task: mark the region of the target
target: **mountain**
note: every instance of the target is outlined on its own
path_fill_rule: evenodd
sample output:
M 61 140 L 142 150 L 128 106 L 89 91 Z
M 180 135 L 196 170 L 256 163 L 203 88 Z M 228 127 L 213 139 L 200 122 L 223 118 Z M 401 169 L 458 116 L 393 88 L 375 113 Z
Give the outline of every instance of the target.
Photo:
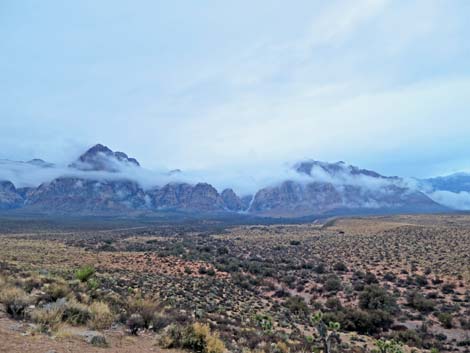
M 186 183 L 171 183 L 159 188 L 155 188 L 149 191 L 148 194 L 150 198 L 152 208 L 159 210 L 166 209 L 189 210 L 202 212 L 219 211 L 223 211 L 225 206 L 222 198 L 214 187 L 206 183 L 199 183 L 195 185 L 191 185 Z
M 185 182 L 175 182 L 144 188 L 134 177 L 142 170 L 138 161 L 122 152 L 116 152 L 101 144 L 97 144 L 86 151 L 66 168 L 56 168 L 53 164 L 37 159 L 27 162 L 0 161 L 0 168 L 14 164 L 13 173 L 2 173 L 6 175 L 13 175 L 20 170 L 41 170 L 42 175 L 55 175 L 52 179 L 33 187 L 29 185 L 18 188 L 9 180 L 0 182 L 0 210 L 18 209 L 38 213 L 93 215 L 126 215 L 171 210 L 195 213 L 239 213 L 275 217 L 299 217 L 325 214 L 378 212 L 382 213 L 403 212 L 422 212 L 441 211 L 446 209 L 421 192 L 410 188 L 401 178 L 384 176 L 374 171 L 364 169 L 341 162 L 331 163 L 309 160 L 294 164 L 290 178 L 260 189 L 253 195 L 238 196 L 233 189 L 227 188 L 220 192 L 211 185 L 202 181 L 192 184 Z M 179 170 L 174 170 L 165 176 L 183 180 L 185 174 Z M 463 179 L 458 182 L 463 185 Z
M 27 164 L 43 168 L 50 168 L 54 167 L 54 164 L 52 163 L 47 162 L 41 159 L 35 158 L 37 159 L 33 159 L 26 162 Z
M 88 150 L 78 158 L 78 160 L 71 164 L 69 167 L 85 171 L 95 171 L 118 172 L 127 167 L 140 167 L 139 163 L 135 158 L 131 158 L 122 152 L 114 152 L 106 146 L 98 144 Z
M 44 183 L 34 190 L 29 192 L 24 206 L 29 210 L 65 213 L 91 213 L 95 212 L 106 213 L 121 213 L 130 210 L 144 209 L 146 204 L 146 197 L 145 193 L 136 182 L 125 180 L 94 180 L 71 177 L 61 177 L 54 180 L 48 183 Z
M 17 208 L 22 206 L 24 201 L 23 197 L 20 194 L 16 189 L 13 183 L 9 181 L 0 181 L 0 208 L 1 210 Z
M 299 180 L 287 180 L 278 185 L 261 189 L 256 194 L 248 212 L 266 216 L 287 217 L 297 217 L 335 212 L 356 211 L 407 212 L 426 212 L 443 210 L 444 208 L 420 191 L 413 190 L 407 187 L 400 178 L 383 176 L 375 172 L 348 165 L 343 162 L 329 163 L 311 160 L 298 163 L 294 167 L 299 176 Z
M 446 176 L 442 176 L 433 178 L 423 179 L 419 180 L 423 188 L 435 190 L 448 191 L 455 193 L 464 192 L 470 192 L 470 174 L 466 173 L 456 173 Z

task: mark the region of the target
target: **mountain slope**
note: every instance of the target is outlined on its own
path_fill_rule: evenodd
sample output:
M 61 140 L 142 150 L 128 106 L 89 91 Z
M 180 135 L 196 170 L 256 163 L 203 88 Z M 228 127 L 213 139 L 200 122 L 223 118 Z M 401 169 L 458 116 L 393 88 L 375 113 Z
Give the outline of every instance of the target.
M 410 189 L 403 184 L 400 178 L 383 176 L 375 172 L 348 165 L 343 162 L 329 163 L 314 161 L 306 161 L 298 164 L 294 167 L 299 175 L 305 177 L 298 181 L 288 180 L 276 186 L 264 188 L 257 192 L 249 210 L 252 213 L 269 216 L 286 217 L 297 217 L 321 214 L 338 210 L 348 210 L 419 211 L 425 212 L 441 210 L 445 209 L 429 198 L 424 193 Z

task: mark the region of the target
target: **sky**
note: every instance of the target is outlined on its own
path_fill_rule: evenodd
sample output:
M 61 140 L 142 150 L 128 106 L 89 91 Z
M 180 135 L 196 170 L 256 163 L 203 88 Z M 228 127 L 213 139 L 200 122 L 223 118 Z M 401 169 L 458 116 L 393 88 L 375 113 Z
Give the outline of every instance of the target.
M 1 0 L 0 8 L 0 158 L 19 160 L 42 158 L 55 163 L 68 163 L 93 144 L 102 143 L 137 158 L 148 169 L 219 170 L 225 173 L 266 169 L 275 164 L 292 163 L 306 158 L 327 161 L 341 160 L 389 175 L 425 177 L 470 170 L 470 21 L 470 0 L 392 0 L 318 1 L 314 0 L 200 1 L 151 1 L 89 0 L 73 1 Z

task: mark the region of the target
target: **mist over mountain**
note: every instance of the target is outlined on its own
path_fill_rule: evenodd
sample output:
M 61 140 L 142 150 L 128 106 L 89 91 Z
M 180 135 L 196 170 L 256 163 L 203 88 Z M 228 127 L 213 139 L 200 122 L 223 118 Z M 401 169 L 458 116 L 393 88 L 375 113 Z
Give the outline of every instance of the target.
M 344 162 L 331 163 L 314 160 L 306 160 L 276 168 L 261 168 L 257 171 L 246 170 L 244 174 L 232 175 L 228 172 L 213 173 L 204 171 L 164 170 L 153 171 L 144 168 L 137 160 L 123 152 L 116 152 L 101 144 L 96 144 L 67 165 L 63 166 L 39 160 L 20 162 L 5 160 L 0 161 L 0 208 L 50 213 L 103 214 L 132 214 L 174 210 L 199 213 L 238 213 L 272 217 L 301 217 L 314 215 L 355 212 L 393 213 L 398 212 L 430 212 L 445 211 L 446 207 L 465 209 L 468 202 L 459 200 L 467 197 L 469 179 L 463 175 L 417 181 L 414 185 L 410 180 L 394 176 L 385 176 L 373 171 L 350 165 Z M 454 200 L 448 201 L 452 195 Z
M 461 172 L 448 175 L 418 180 L 417 186 L 430 197 L 437 202 L 450 208 L 461 210 L 470 210 L 470 174 Z

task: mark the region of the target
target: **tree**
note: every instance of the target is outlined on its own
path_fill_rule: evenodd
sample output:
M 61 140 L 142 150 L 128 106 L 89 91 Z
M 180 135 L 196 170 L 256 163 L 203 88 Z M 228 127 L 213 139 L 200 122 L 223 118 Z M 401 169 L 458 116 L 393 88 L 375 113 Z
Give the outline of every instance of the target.
M 331 349 L 334 344 L 338 344 L 341 342 L 339 334 L 337 332 L 340 328 L 340 324 L 337 322 L 330 321 L 327 326 L 323 319 L 323 312 L 319 312 L 311 317 L 311 322 L 316 328 L 320 337 L 320 340 L 322 344 L 324 353 L 331 353 Z

